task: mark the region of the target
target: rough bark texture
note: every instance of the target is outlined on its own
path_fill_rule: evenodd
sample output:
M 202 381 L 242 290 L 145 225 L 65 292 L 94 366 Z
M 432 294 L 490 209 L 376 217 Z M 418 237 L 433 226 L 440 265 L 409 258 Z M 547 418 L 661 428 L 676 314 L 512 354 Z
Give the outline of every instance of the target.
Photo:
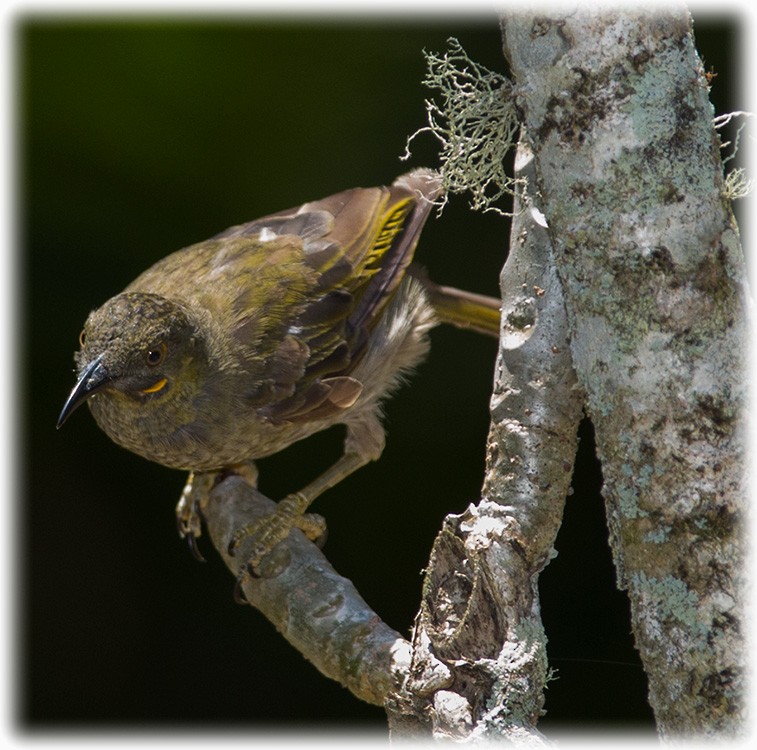
M 664 12 L 643 10 L 618 12 L 582 10 L 564 14 L 505 14 L 502 35 L 535 161 L 541 207 L 547 218 L 570 321 L 573 360 L 596 431 L 612 545 L 619 585 L 630 593 L 634 636 L 649 678 L 651 702 L 661 735 L 738 733 L 743 719 L 743 607 L 745 479 L 745 353 L 747 341 L 745 271 L 737 227 L 723 193 L 722 167 L 707 82 L 696 54 L 688 11 L 676 4 Z
M 501 340 L 491 406 L 492 421 L 488 443 L 487 473 L 481 501 L 462 514 L 448 516 L 434 546 L 424 582 L 422 603 L 413 634 L 413 654 L 409 678 L 389 706 L 390 724 L 396 734 L 432 732 L 434 737 L 467 740 L 502 737 L 521 745 L 541 745 L 545 741 L 535 728 L 542 711 L 544 686 L 547 678 L 546 641 L 540 618 L 537 586 L 538 574 L 553 556 L 553 543 L 559 527 L 577 445 L 576 433 L 584 401 L 571 366 L 564 303 L 554 269 L 547 232 L 534 221 L 529 198 L 514 220 L 509 255 L 501 277 L 503 299 Z M 533 174 L 529 149 L 521 146 L 517 165 L 522 175 Z

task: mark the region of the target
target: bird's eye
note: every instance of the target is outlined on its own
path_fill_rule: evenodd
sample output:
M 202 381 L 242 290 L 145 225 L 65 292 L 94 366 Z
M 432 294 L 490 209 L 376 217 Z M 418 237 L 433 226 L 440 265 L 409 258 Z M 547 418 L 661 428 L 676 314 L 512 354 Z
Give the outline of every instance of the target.
M 79 335 L 79 343 L 81 347 L 85 347 L 86 338 L 86 334 L 84 329 L 83 328 Z
M 148 350 L 146 354 L 146 361 L 149 366 L 154 367 L 160 364 L 164 359 L 166 352 L 166 343 L 161 343 L 161 344 Z

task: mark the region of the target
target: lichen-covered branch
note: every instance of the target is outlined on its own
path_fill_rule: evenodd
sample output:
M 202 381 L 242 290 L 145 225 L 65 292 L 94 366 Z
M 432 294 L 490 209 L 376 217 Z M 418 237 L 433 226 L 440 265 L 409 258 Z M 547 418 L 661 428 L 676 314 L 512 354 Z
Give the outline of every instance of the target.
M 548 234 L 536 221 L 532 195 L 517 200 L 509 253 L 502 275 L 502 329 L 493 396 L 486 476 L 481 501 L 459 515 L 449 515 L 435 542 L 424 583 L 422 602 L 413 637 L 413 658 L 408 681 L 390 704 L 390 725 L 397 734 L 432 733 L 434 737 L 473 740 L 500 736 L 521 745 L 540 745 L 545 742 L 535 727 L 543 706 L 543 691 L 547 677 L 546 642 L 539 615 L 537 576 L 550 559 L 571 477 L 583 400 L 572 371 L 563 298 L 551 258 Z M 519 149 L 517 177 L 533 176 L 530 151 L 524 145 Z
M 243 587 L 244 597 L 270 620 L 286 639 L 325 675 L 341 683 L 360 699 L 381 706 L 388 693 L 396 688 L 406 674 L 410 649 L 408 642 L 386 624 L 370 609 L 349 580 L 337 574 L 317 547 L 296 529 L 267 558 L 258 577 L 246 577 Z M 275 508 L 275 503 L 262 495 L 240 477 L 230 476 L 216 486 L 205 499 L 202 510 L 212 542 L 235 577 L 248 558 L 245 541 L 231 558 L 226 551 L 234 532 Z
M 725 196 L 720 150 L 706 79 L 695 50 L 690 18 L 685 8 L 676 3 L 665 10 L 604 11 L 585 8 L 564 14 L 511 13 L 503 17 L 503 40 L 535 162 L 542 211 L 547 219 L 570 322 L 573 360 L 596 431 L 612 545 L 619 583 L 630 595 L 634 635 L 650 682 L 650 700 L 662 735 L 737 733 L 743 728 L 744 624 L 745 402 L 748 383 L 743 362 L 748 343 L 746 277 L 738 231 Z

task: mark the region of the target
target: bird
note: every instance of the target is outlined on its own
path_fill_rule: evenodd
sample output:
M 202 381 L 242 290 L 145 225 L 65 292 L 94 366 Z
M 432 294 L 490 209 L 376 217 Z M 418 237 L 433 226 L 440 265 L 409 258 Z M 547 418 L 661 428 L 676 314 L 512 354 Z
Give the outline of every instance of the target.
M 323 518 L 306 512 L 315 498 L 367 463 L 380 457 L 385 443 L 381 405 L 425 357 L 429 347 L 428 331 L 442 321 L 497 337 L 500 330 L 500 300 L 434 284 L 412 261 L 419 236 L 443 189 L 439 173 L 422 167 L 398 177 L 389 187 L 355 188 L 229 228 L 211 238 L 165 256 L 86 318 L 75 357 L 77 380 L 58 417 L 58 428 L 86 401 L 97 424 L 115 443 L 147 459 L 191 474 L 176 510 L 179 532 L 199 557 L 195 540 L 201 533 L 200 500 L 220 473 L 238 473 L 254 482 L 257 475 L 254 462 L 337 423 L 346 427 L 343 455 L 315 480 L 279 501 L 273 513 L 237 530 L 228 548 L 232 555 L 243 539 L 253 538 L 252 551 L 246 570 L 256 572 L 267 554 L 297 526 L 314 539 L 324 534 Z

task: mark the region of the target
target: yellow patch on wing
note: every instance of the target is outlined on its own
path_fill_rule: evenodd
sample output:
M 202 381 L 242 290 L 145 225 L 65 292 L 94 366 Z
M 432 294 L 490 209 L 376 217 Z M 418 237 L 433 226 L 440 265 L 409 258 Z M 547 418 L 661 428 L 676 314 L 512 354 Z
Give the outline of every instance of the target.
M 365 264 L 367 266 L 374 262 L 378 262 L 391 246 L 396 236 L 402 229 L 406 218 L 412 209 L 413 205 L 412 199 L 408 198 L 397 203 L 387 215 L 383 218 L 380 230 L 367 256 Z

